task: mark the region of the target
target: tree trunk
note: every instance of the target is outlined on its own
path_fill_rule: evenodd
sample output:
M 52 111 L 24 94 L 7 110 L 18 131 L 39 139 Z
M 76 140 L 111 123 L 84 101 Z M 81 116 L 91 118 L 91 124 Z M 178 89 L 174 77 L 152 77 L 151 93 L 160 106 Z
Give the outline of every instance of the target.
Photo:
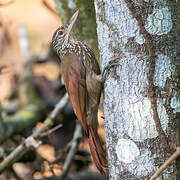
M 177 86 L 179 80 L 177 75 L 180 73 L 177 70 L 179 66 L 178 62 L 179 60 L 180 45 L 179 34 L 180 13 L 178 13 L 180 5 L 180 1 L 176 1 L 154 0 L 153 1 L 147 0 L 136 1 L 126 0 L 95 0 L 98 38 L 102 66 L 102 70 L 107 65 L 110 60 L 116 59 L 118 65 L 111 68 L 106 79 L 104 89 L 104 107 L 105 127 L 107 142 L 107 146 L 109 165 L 109 173 L 110 179 L 149 179 L 153 174 L 165 161 L 174 151 L 176 147 L 176 114 L 179 110 L 179 98 Z M 158 178 L 167 180 L 178 179 L 178 174 L 177 163 L 173 162 Z

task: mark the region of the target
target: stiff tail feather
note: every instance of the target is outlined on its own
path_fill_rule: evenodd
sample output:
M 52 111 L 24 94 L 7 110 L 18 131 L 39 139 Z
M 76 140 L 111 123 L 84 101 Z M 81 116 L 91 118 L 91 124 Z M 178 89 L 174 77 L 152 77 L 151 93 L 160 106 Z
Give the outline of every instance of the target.
M 106 153 L 104 151 L 101 145 L 99 138 L 95 136 L 95 134 L 91 126 L 90 128 L 89 126 L 88 131 L 89 129 L 89 134 L 88 141 L 92 157 L 95 164 L 97 168 L 100 172 L 103 175 L 107 175 L 108 166 L 107 165 Z

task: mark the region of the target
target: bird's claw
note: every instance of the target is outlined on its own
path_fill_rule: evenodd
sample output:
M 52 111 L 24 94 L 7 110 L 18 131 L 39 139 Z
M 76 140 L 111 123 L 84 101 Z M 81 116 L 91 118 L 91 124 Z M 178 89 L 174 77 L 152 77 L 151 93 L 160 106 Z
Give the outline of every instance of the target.
M 109 73 L 109 71 L 111 68 L 116 66 L 119 65 L 119 64 L 118 60 L 119 62 L 118 58 L 116 58 L 108 62 L 108 65 L 105 66 L 102 73 L 102 78 L 103 82 L 105 82 L 107 74 Z

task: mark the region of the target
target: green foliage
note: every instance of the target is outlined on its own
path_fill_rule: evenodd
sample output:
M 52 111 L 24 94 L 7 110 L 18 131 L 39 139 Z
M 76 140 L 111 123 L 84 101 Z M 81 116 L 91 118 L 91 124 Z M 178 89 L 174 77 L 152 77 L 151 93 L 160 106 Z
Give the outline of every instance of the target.
M 14 116 L 6 117 L 6 119 L 4 119 L 4 122 L 9 128 L 13 129 L 14 132 L 12 133 L 22 133 L 24 129 L 25 129 L 32 126 L 43 117 L 42 112 L 43 106 L 44 105 L 28 105 L 17 112 Z M 38 108 L 41 107 L 42 107 L 42 108 Z

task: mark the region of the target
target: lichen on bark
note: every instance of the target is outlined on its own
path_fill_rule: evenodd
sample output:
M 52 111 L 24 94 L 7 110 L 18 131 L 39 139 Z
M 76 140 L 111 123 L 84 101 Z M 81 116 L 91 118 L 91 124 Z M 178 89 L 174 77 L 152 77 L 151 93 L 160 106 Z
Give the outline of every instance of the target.
M 176 68 L 173 61 L 179 48 L 171 44 L 172 41 L 179 43 L 173 37 L 177 36 L 177 31 L 173 28 L 177 26 L 174 15 L 178 10 L 176 6 L 167 4 L 165 0 L 151 1 L 132 1 L 136 4 L 131 12 L 132 8 L 129 0 L 114 0 L 110 1 L 106 0 L 95 0 L 95 6 L 97 18 L 97 27 L 98 37 L 102 67 L 104 67 L 109 61 L 114 59 L 119 60 L 119 65 L 109 71 L 109 75 L 105 82 L 104 110 L 107 145 L 109 159 L 110 179 L 148 179 L 159 166 L 168 156 L 156 130 L 157 126 L 153 128 L 154 119 L 152 111 L 152 104 L 154 104 L 149 93 L 149 85 L 153 86 L 151 90 L 156 97 L 155 101 L 157 105 L 156 110 L 160 120 L 160 124 L 173 149 L 176 143 L 175 136 L 175 118 L 174 120 L 175 111 L 172 116 L 170 117 L 164 104 L 167 97 L 171 99 L 171 89 L 176 85 L 173 82 L 168 89 L 166 83 L 169 78 L 172 82 L 176 79 Z M 161 174 L 160 178 L 169 179 L 173 179 L 178 170 L 174 163 L 170 166 Z M 159 13 L 167 11 L 166 15 L 164 16 L 167 23 L 162 24 L 163 27 L 157 26 L 157 30 L 152 32 L 147 28 L 152 26 L 151 22 L 158 23 L 161 19 Z M 144 26 L 148 20 L 151 23 L 146 26 L 146 31 Z M 150 64 L 153 58 L 155 69 Z M 133 15 L 134 11 L 140 13 Z M 141 22 L 137 20 L 140 15 Z M 151 41 L 154 45 L 153 49 L 151 46 Z M 119 147 L 124 148 L 120 152 Z M 172 13 L 172 16 L 165 16 Z M 148 69 L 153 68 L 153 72 Z M 134 144 L 132 148 L 129 144 Z M 149 52 L 150 47 L 152 51 Z

